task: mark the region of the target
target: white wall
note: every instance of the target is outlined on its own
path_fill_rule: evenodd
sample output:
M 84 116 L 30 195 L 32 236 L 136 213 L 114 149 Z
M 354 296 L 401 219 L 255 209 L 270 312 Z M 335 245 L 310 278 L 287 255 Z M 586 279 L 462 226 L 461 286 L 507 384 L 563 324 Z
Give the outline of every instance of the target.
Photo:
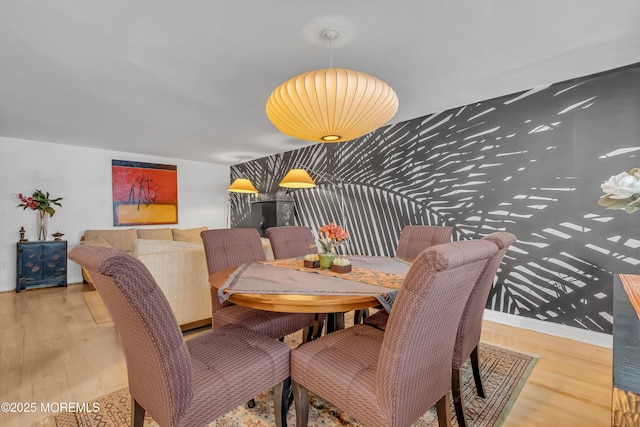
M 63 239 L 68 241 L 69 250 L 78 244 L 85 229 L 108 229 L 113 228 L 111 173 L 111 160 L 116 159 L 177 165 L 178 181 L 178 224 L 157 226 L 164 227 L 190 228 L 204 226 L 211 228 L 220 228 L 224 226 L 229 170 L 228 166 L 119 152 L 0 137 L 0 291 L 15 291 L 16 257 L 16 243 L 19 239 L 19 228 L 24 225 L 27 240 L 36 240 L 36 212 L 18 207 L 17 193 L 31 195 L 36 188 L 50 193 L 52 197 L 63 197 L 62 207 L 55 207 L 56 213 L 48 222 L 48 239 L 52 240 L 51 233 L 58 231 L 64 233 Z M 69 260 L 68 283 L 76 283 L 82 280 L 79 266 Z

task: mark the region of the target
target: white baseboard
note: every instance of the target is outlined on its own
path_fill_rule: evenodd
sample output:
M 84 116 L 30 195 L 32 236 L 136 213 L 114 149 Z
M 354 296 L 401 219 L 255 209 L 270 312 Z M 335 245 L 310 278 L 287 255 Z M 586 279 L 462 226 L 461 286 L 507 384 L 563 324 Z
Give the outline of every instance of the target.
M 545 321 L 499 312 L 491 310 L 485 309 L 484 316 L 484 320 L 490 321 L 531 330 L 551 335 L 570 339 L 606 348 L 612 348 L 612 335 L 577 328 Z

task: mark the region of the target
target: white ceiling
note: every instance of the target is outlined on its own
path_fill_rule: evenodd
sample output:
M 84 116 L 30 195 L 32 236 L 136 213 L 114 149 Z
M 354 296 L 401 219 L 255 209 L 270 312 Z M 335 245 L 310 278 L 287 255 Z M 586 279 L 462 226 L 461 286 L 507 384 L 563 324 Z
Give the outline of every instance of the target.
M 333 49 L 333 66 L 366 72 L 387 82 L 396 90 L 401 105 L 391 124 L 465 104 L 640 62 L 640 0 L 460 0 L 456 1 L 438 0 L 182 0 L 0 0 L 0 136 L 67 144 L 225 164 L 233 164 L 311 144 L 283 135 L 268 121 L 264 111 L 266 99 L 275 87 L 296 74 L 329 66 L 329 47 L 319 36 L 323 27 L 336 27 L 342 34 Z

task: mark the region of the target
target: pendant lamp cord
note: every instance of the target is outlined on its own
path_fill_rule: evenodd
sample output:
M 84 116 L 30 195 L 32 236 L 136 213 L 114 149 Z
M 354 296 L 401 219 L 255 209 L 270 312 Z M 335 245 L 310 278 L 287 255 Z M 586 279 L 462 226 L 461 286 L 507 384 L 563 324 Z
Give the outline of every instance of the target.
M 329 29 L 325 29 L 321 32 L 321 36 L 329 41 L 329 48 L 330 52 L 329 59 L 329 68 L 333 68 L 333 41 L 339 37 L 339 33 L 337 29 L 331 28 L 327 28 Z

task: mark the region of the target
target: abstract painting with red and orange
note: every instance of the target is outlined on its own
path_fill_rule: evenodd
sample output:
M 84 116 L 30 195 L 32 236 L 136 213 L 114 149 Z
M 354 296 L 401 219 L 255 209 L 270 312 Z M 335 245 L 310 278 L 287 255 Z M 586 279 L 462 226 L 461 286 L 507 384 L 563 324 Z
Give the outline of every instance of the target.
M 178 220 L 177 187 L 177 167 L 173 165 L 168 165 L 118 160 L 112 160 L 112 181 L 114 226 L 166 224 L 177 224 Z

